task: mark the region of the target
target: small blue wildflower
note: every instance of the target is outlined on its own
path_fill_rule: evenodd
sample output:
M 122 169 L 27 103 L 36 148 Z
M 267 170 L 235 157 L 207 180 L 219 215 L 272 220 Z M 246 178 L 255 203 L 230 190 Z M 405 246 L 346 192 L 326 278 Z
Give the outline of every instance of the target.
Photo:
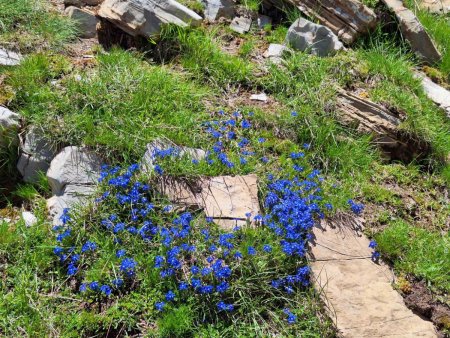
M 107 285 L 103 285 L 100 287 L 100 291 L 107 296 L 110 296 L 112 292 L 111 287 Z
M 88 284 L 84 283 L 80 285 L 79 290 L 81 292 L 85 292 L 87 289 L 87 285 Z
M 174 292 L 170 290 L 170 291 L 167 292 L 165 296 L 165 299 L 168 301 L 172 301 L 174 300 L 176 295 L 175 294 Z
M 252 255 L 256 255 L 256 251 L 254 247 L 250 246 L 246 249 L 248 250 L 248 254 L 254 256 Z
M 369 244 L 369 248 L 375 249 L 378 245 L 376 241 L 375 240 L 371 240 Z
M 264 251 L 268 253 L 272 252 L 272 247 L 270 245 L 266 244 L 263 246 L 263 251 Z
M 166 304 L 165 302 L 158 302 L 155 304 L 155 308 L 159 311 L 163 311 Z
M 96 281 L 92 281 L 94 282 L 89 283 L 89 288 L 93 291 L 97 291 L 99 288 L 99 283 Z
M 126 252 L 124 249 L 121 249 L 116 251 L 116 256 L 117 258 L 121 258 L 121 257 L 125 256 Z

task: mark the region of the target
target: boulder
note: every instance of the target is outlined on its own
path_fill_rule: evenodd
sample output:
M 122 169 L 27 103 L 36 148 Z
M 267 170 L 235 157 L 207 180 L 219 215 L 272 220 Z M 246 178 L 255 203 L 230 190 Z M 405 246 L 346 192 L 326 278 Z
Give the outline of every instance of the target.
M 258 197 L 257 176 L 253 174 L 242 176 L 234 176 L 202 177 L 194 181 L 169 177 L 160 177 L 156 185 L 157 190 L 168 197 L 171 202 L 194 209 L 202 209 L 205 213 L 207 217 L 212 217 L 217 224 L 225 229 L 230 230 L 237 226 L 241 226 L 246 224 L 248 219 L 246 215 L 250 213 L 252 218 L 260 213 Z
M 161 24 L 175 24 L 182 27 L 185 27 L 191 24 L 196 25 L 200 24 L 202 18 L 193 11 L 174 0 L 105 0 L 102 4 L 97 15 L 107 20 L 132 36 L 139 36 L 148 37 L 160 32 Z
M 47 177 L 53 193 L 55 195 L 61 196 L 67 192 L 67 186 L 74 186 L 89 187 L 95 185 L 100 173 L 100 167 L 101 161 L 99 157 L 86 149 L 73 146 L 69 146 L 64 148 L 61 152 L 57 154 L 51 162 L 50 167 L 47 172 Z
M 203 2 L 205 7 L 204 15 L 207 20 L 211 21 L 215 21 L 219 18 L 223 17 L 229 19 L 233 18 L 235 14 L 236 8 L 235 10 L 236 3 L 231 0 L 207 0 Z
M 26 135 L 21 149 L 21 153 L 17 164 L 17 168 L 21 174 L 25 182 L 34 182 L 38 177 L 38 173 L 42 172 L 46 173 L 50 165 L 50 163 L 56 154 L 54 147 L 52 147 L 48 139 L 46 138 L 41 129 L 35 128 L 31 128 Z
M 0 66 L 12 66 L 19 65 L 22 59 L 22 56 L 18 53 L 10 51 L 0 47 Z
M 251 27 L 252 22 L 252 18 L 242 17 L 235 17 L 232 21 L 230 25 L 230 29 L 238 33 L 243 34 L 249 31 Z
M 150 143 L 146 147 L 147 149 L 142 159 L 142 171 L 148 171 L 153 170 L 155 163 L 155 157 L 158 152 L 164 150 L 173 149 L 173 156 L 182 157 L 187 156 L 193 160 L 200 161 L 206 157 L 206 152 L 201 149 L 191 148 L 183 146 L 178 146 L 170 141 L 166 140 L 157 139 Z
M 380 105 L 345 91 L 341 91 L 338 96 L 337 101 L 336 117 L 339 122 L 346 126 L 355 128 L 357 132 L 373 135 L 373 142 L 379 146 L 387 158 L 402 161 L 407 163 L 412 161 L 417 158 L 421 158 L 426 157 L 431 150 L 430 144 L 416 135 L 406 132 L 400 129 L 401 117 L 397 112 L 393 112 Z
M 6 108 L 7 107 L 0 106 L 0 147 L 7 147 L 12 144 L 17 144 L 18 140 L 18 135 L 17 135 L 20 124 L 19 119 L 19 115 Z
M 286 42 L 293 48 L 302 51 L 308 51 L 317 56 L 325 56 L 333 54 L 344 47 L 336 35 L 327 27 L 313 23 L 303 18 L 299 18 L 291 25 L 286 36 Z
M 375 28 L 377 20 L 374 12 L 369 8 L 357 0 L 269 0 L 276 5 L 281 6 L 286 2 L 297 7 L 304 13 L 321 24 L 327 27 L 346 44 L 351 44 L 361 35 L 365 34 Z
M 47 207 L 55 225 L 59 224 L 59 219 L 63 212 L 64 208 L 71 208 L 77 205 L 81 205 L 88 201 L 88 198 L 95 192 L 97 179 L 100 175 L 100 165 L 101 161 L 99 157 L 86 149 L 74 146 L 70 146 L 65 148 L 53 159 L 47 172 L 47 177 L 54 196 L 47 200 Z
M 96 28 L 99 20 L 97 18 L 94 13 L 86 9 L 82 9 L 72 6 L 66 8 L 65 12 L 69 17 L 73 19 L 78 23 L 80 32 L 80 36 L 84 38 L 92 38 L 96 36 L 97 32 Z
M 441 60 L 441 56 L 429 35 L 413 12 L 404 6 L 402 0 L 382 0 L 385 5 L 393 12 L 399 21 L 400 29 L 404 37 L 409 43 L 412 49 L 418 57 L 428 64 L 435 64 Z

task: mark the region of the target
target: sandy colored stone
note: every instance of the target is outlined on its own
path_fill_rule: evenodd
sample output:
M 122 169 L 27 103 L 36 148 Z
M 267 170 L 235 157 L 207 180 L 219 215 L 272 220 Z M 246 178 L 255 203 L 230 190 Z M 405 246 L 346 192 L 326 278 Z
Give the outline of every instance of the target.
M 5 66 L 14 66 L 19 65 L 22 59 L 22 58 L 21 54 L 11 51 L 8 50 L 1 47 L 0 48 L 0 65 Z
M 388 266 L 382 263 L 378 264 L 371 261 L 371 255 L 372 249 L 368 248 L 370 240 L 363 235 L 360 221 L 350 216 L 340 218 L 333 225 L 324 221 L 313 229 L 315 239 L 311 247 L 310 263 L 313 275 L 313 281 L 316 288 L 321 294 L 325 302 L 330 316 L 343 337 L 353 338 L 368 337 L 372 338 L 391 337 L 405 338 L 422 337 L 438 337 L 432 323 L 424 320 L 407 308 L 400 294 L 392 288 L 393 275 Z
M 435 103 L 441 107 L 446 112 L 448 117 L 450 118 L 450 91 L 435 83 L 428 77 L 421 73 L 417 73 L 414 75 L 422 80 L 422 85 L 426 95 Z
M 250 213 L 254 216 L 260 213 L 258 198 L 257 176 L 252 174 L 243 176 L 223 176 L 208 178 L 204 177 L 192 182 L 168 177 L 162 178 L 158 184 L 158 190 L 165 195 L 174 203 L 187 206 L 193 208 L 203 209 L 207 217 L 213 217 L 216 223 L 227 229 L 231 229 L 237 225 L 244 225 L 246 222 L 246 214 Z

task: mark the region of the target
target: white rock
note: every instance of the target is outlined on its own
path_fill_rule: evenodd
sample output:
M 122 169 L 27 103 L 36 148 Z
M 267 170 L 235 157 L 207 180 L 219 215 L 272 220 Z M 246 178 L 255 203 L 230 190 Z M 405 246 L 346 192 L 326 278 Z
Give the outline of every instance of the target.
M 230 25 L 230 27 L 232 30 L 241 34 L 245 33 L 249 31 L 251 26 L 252 20 L 251 18 L 241 17 L 235 17 L 232 21 Z
M 66 8 L 65 12 L 70 18 L 74 19 L 78 23 L 80 31 L 81 37 L 86 38 L 94 38 L 97 34 L 96 27 L 99 20 L 96 17 L 94 13 L 86 9 L 82 9 L 72 6 Z
M 285 53 L 289 51 L 289 48 L 284 45 L 280 44 L 270 44 L 266 52 L 264 52 L 263 56 L 266 58 L 270 58 L 274 57 L 281 58 Z
M 422 85 L 424 89 L 426 95 L 434 102 L 446 111 L 448 117 L 450 118 L 450 91 L 433 82 L 432 80 L 423 74 L 419 73 L 416 73 L 416 77 L 420 78 L 422 81 Z
M 267 102 L 268 98 L 266 94 L 265 93 L 262 93 L 258 94 L 254 94 L 250 96 L 250 100 L 260 101 L 263 102 Z
M 20 125 L 19 120 L 19 115 L 6 108 L 7 107 L 0 106 L 0 147 L 4 147 L 13 144 L 17 144 L 18 141 L 18 137 L 17 133 Z
M 18 53 L 12 52 L 0 47 L 0 65 L 5 66 L 12 66 L 19 65 L 22 59 L 22 56 Z
M 91 185 L 95 185 L 100 173 L 100 165 L 101 161 L 99 157 L 86 149 L 73 146 L 70 146 L 63 149 L 51 162 L 50 167 L 47 172 L 47 177 L 53 193 L 55 195 L 63 195 L 65 187 L 69 185 L 87 186 Z
M 98 15 L 114 24 L 124 31 L 133 36 L 141 36 L 148 37 L 160 32 L 161 24 L 175 24 L 179 26 L 185 27 L 189 25 L 199 25 L 202 19 L 198 14 L 174 0 L 105 0 L 102 4 L 99 10 Z
M 286 38 L 286 42 L 290 44 L 295 49 L 302 51 L 309 51 L 313 54 L 319 56 L 326 56 L 334 53 L 343 48 L 343 44 L 339 40 L 337 36 L 327 27 L 311 22 L 303 18 L 299 18 L 289 28 Z
M 37 222 L 38 221 L 35 215 L 31 212 L 27 211 L 23 211 L 22 214 L 22 219 L 24 220 L 26 228 L 27 227 L 29 227 L 34 226 Z
M 219 18 L 222 17 L 230 19 L 230 18 L 234 17 L 235 13 L 235 7 L 236 5 L 234 1 L 230 0 L 204 0 L 205 9 L 204 14 L 206 19 L 210 21 L 215 21 Z

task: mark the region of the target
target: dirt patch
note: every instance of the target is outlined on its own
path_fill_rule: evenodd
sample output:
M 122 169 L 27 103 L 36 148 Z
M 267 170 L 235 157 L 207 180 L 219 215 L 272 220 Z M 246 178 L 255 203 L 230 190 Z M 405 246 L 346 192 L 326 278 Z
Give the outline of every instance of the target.
M 450 337 L 450 307 L 446 304 L 440 303 L 426 286 L 424 281 L 419 282 L 412 282 L 410 290 L 407 294 L 403 293 L 405 303 L 412 311 L 432 321 L 441 332 L 441 337 Z

